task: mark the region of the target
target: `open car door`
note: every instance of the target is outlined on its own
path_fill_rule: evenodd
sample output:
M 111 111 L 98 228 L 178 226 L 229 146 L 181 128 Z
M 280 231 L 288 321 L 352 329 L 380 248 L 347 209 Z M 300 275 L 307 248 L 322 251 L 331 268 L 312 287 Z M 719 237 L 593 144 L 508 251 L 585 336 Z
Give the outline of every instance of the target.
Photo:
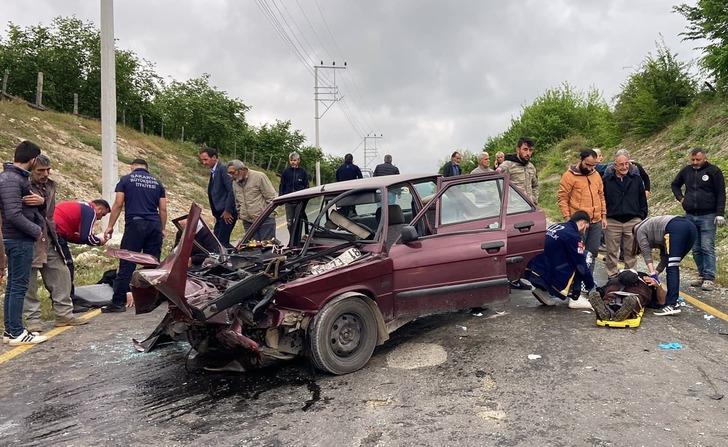
M 491 302 L 507 299 L 509 290 L 506 269 L 507 233 L 504 227 L 505 207 L 508 191 L 503 188 L 504 180 L 501 174 L 468 177 L 442 178 L 438 179 L 438 192 L 402 232 L 402 237 L 391 247 L 390 254 L 393 265 L 393 285 L 395 300 L 395 315 L 407 317 L 482 306 Z

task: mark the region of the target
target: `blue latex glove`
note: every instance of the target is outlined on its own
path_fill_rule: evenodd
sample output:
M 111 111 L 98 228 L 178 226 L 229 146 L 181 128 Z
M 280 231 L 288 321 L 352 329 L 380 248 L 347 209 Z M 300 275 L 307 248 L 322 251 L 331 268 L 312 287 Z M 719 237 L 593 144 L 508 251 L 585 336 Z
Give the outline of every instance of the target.
M 659 284 L 661 284 L 659 277 L 659 273 L 656 272 L 652 274 L 649 276 Z

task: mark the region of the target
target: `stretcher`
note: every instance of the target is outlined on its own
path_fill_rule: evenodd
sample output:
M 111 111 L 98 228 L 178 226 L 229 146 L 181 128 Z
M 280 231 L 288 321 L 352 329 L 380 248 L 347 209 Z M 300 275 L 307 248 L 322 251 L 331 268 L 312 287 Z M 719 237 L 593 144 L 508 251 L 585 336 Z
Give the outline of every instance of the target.
M 615 328 L 636 328 L 640 326 L 641 320 L 644 313 L 644 309 L 641 309 L 639 313 L 633 318 L 620 321 L 604 320 L 596 319 L 597 326 Z

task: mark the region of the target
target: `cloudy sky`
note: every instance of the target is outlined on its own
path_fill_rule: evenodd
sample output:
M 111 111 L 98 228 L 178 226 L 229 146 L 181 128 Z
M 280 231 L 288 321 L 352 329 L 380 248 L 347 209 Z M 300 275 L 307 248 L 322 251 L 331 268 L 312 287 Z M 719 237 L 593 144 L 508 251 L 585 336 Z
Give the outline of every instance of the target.
M 454 148 L 479 151 L 487 137 L 502 133 L 519 110 L 547 89 L 567 82 L 582 90 L 596 86 L 610 103 L 620 86 L 661 38 L 684 61 L 698 60 L 694 42 L 682 42 L 678 35 L 687 25 L 683 17 L 670 11 L 680 0 L 511 0 L 450 1 L 398 0 L 116 0 L 115 5 L 115 33 L 119 47 L 135 51 L 140 56 L 154 62 L 160 75 L 182 81 L 208 72 L 214 85 L 253 106 L 246 119 L 254 124 L 288 119 L 314 143 L 314 63 L 348 62 L 346 70 L 337 70 L 336 83 L 344 99 L 333 105 L 320 121 L 320 141 L 323 151 L 339 155 L 353 151 L 357 164 L 364 165 L 364 136 L 370 133 L 384 138 L 367 140 L 368 148 L 377 143 L 378 159 L 368 162 L 371 168 L 388 152 L 403 172 L 434 172 Z M 99 0 L 2 0 L 0 20 L 21 25 L 48 23 L 54 15 L 75 16 L 99 24 Z M 330 83 L 332 72 L 324 73 Z

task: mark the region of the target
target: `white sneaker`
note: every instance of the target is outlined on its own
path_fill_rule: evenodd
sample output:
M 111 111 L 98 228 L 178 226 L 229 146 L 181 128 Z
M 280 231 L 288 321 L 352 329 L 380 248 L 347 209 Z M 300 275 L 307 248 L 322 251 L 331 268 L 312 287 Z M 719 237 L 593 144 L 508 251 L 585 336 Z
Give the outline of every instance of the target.
M 679 307 L 667 305 L 660 309 L 653 312 L 654 315 L 658 316 L 662 316 L 677 315 L 681 313 L 681 309 L 677 308 Z
M 19 336 L 14 338 L 10 338 L 8 343 L 12 346 L 31 345 L 38 344 L 46 341 L 48 337 L 35 333 L 31 333 L 25 330 Z
M 568 307 L 574 309 L 588 309 L 593 310 L 593 309 L 588 299 L 584 294 L 580 294 L 579 298 L 575 300 L 571 299 L 569 300 Z
M 3 331 L 2 342 L 2 344 L 8 344 L 9 342 L 12 338 L 11 334 L 7 331 Z M 40 334 L 39 332 L 31 331 L 32 336 L 36 336 Z

